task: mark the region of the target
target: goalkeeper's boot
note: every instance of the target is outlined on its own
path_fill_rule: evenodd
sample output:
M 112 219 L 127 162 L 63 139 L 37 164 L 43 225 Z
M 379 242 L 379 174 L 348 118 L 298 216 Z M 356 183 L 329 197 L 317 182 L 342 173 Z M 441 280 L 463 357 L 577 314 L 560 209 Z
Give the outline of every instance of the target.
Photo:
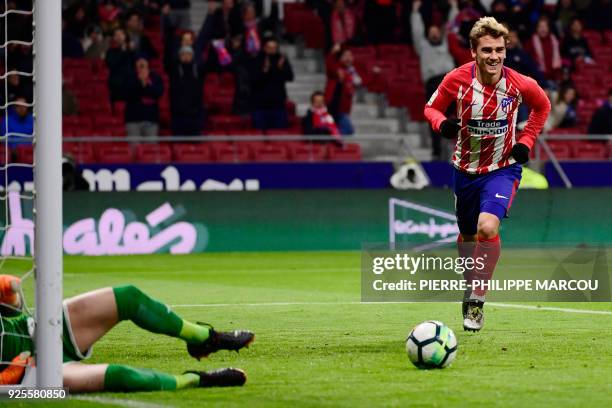
M 211 325 L 198 322 L 201 325 L 205 325 L 209 327 L 209 337 L 203 342 L 199 344 L 187 344 L 188 353 L 193 357 L 199 360 L 203 357 L 206 357 L 210 354 L 222 350 L 234 350 L 238 352 L 241 349 L 247 346 L 254 341 L 255 335 L 251 331 L 245 330 L 236 330 L 229 332 L 216 331 Z
M 464 330 L 476 332 L 482 329 L 484 322 L 484 314 L 483 310 L 484 306 L 484 302 L 479 301 L 475 300 L 472 300 L 467 303 L 467 309 L 466 314 L 464 318 Z
M 240 369 L 234 368 L 224 368 L 210 371 L 186 371 L 185 374 L 189 373 L 198 375 L 200 378 L 199 387 L 221 387 L 242 386 L 247 381 L 246 373 Z

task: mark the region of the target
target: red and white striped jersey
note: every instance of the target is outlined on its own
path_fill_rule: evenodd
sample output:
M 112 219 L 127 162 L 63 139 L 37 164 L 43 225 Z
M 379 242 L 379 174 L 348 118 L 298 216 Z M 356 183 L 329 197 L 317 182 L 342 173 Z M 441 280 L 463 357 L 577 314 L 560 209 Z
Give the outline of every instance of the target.
M 503 66 L 501 79 L 495 85 L 484 85 L 476 78 L 476 62 L 471 62 L 455 69 L 446 75 L 442 82 L 425 107 L 424 114 L 436 132 L 440 132 L 440 126 L 446 118 L 444 113 L 452 102 L 457 103 L 457 116 L 460 120 L 461 130 L 457 141 L 453 158 L 453 164 L 458 170 L 473 174 L 482 174 L 516 163 L 510 153 L 515 143 L 519 142 L 532 149 L 537 135 L 541 132 L 550 110 L 550 103 L 545 93 L 536 81 L 509 68 Z M 526 103 L 531 109 L 527 124 L 517 139 L 515 135 L 517 109 L 521 103 Z

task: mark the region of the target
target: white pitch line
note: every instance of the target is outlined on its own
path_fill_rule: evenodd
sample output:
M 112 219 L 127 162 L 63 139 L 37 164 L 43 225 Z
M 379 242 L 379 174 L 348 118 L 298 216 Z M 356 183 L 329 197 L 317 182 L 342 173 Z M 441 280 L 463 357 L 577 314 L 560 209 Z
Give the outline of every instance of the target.
M 141 401 L 124 399 L 119 399 L 97 396 L 71 396 L 70 399 L 80 400 L 85 401 L 97 403 L 104 405 L 109 405 L 132 408 L 170 408 L 172 406 L 149 403 Z
M 612 315 L 612 311 L 605 311 L 585 309 L 579 309 L 565 308 L 542 306 L 527 305 L 515 304 L 510 304 L 491 302 L 490 305 L 505 308 L 512 308 L 533 310 L 554 311 L 569 313 L 586 314 Z
M 251 303 L 222 303 L 200 304 L 181 304 L 169 305 L 173 308 L 203 308 L 226 307 L 263 307 L 286 306 L 331 305 L 358 305 L 365 304 L 369 305 L 374 304 L 380 305 L 387 304 L 395 304 L 416 303 L 418 302 L 369 302 L 347 301 L 345 302 L 273 302 Z M 552 311 L 568 313 L 606 315 L 612 315 L 612 311 L 605 311 L 586 309 L 578 309 L 528 305 L 490 302 L 489 305 L 505 308 L 511 308 L 532 310 L 541 311 Z

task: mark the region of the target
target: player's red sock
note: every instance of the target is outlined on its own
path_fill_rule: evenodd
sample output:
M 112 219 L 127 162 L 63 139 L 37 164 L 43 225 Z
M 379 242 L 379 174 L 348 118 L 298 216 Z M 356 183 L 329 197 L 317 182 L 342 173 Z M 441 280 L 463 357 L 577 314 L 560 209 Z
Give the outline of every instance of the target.
M 458 256 L 461 258 L 473 258 L 476 246 L 476 242 L 472 241 L 464 241 L 463 237 L 460 233 L 457 239 L 457 244 Z M 467 269 L 467 267 L 463 275 L 465 280 L 468 284 L 472 282 L 473 278 L 473 268 Z
M 474 254 L 477 265 L 478 263 L 478 258 L 481 258 L 484 265 L 480 271 L 477 267 L 474 271 L 474 279 L 485 281 L 490 281 L 500 256 L 501 248 L 501 244 L 499 235 L 497 235 L 490 239 L 486 239 L 479 237 Z M 471 298 L 478 300 L 483 301 L 487 291 L 485 288 L 480 287 L 473 290 Z

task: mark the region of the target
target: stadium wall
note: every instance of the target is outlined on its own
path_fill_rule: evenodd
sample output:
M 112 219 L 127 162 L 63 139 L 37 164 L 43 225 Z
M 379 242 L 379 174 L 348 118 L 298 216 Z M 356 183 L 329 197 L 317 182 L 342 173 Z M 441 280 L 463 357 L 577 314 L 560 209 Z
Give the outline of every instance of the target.
M 364 243 L 388 242 L 389 237 L 389 199 L 394 198 L 409 203 L 411 208 L 396 210 L 398 241 L 422 243 L 451 237 L 457 232 L 452 213 L 453 197 L 449 190 L 434 189 L 422 191 L 365 190 L 275 190 L 252 192 L 166 192 L 64 193 L 64 249 L 66 253 L 90 255 L 146 253 L 162 252 L 181 253 L 212 251 L 343 250 L 359 250 Z M 505 244 L 551 244 L 572 245 L 582 243 L 612 243 L 609 224 L 612 189 L 577 189 L 521 190 L 511 209 L 511 218 L 502 224 L 502 236 Z M 18 193 L 10 192 L 8 203 L 10 210 L 9 228 L 2 237 L 2 255 L 22 255 L 29 252 L 33 232 L 31 200 L 21 200 Z

